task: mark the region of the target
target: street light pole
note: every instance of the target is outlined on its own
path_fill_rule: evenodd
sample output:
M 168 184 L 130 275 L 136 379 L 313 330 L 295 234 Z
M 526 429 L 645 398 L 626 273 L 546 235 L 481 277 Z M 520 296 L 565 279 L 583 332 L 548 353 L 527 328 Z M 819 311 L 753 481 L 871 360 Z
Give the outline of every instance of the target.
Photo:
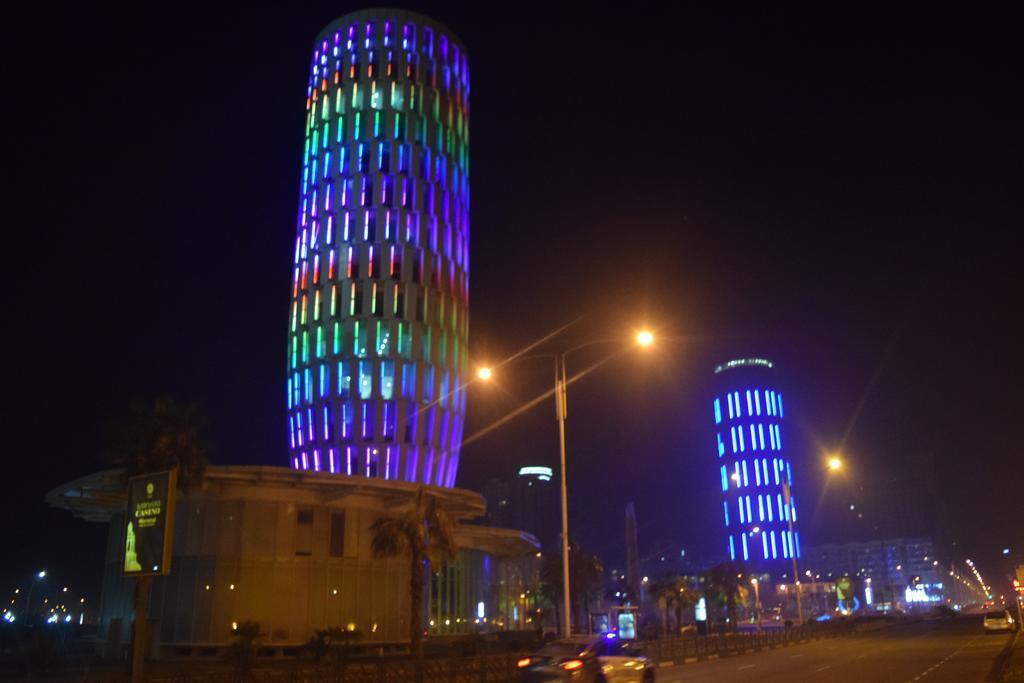
M 542 357 L 555 358 L 554 374 L 555 384 L 554 390 L 556 406 L 556 417 L 559 427 L 560 466 L 561 482 L 560 488 L 561 500 L 563 587 L 563 607 L 564 613 L 563 636 L 567 637 L 571 635 L 571 613 L 567 493 L 565 423 L 567 412 L 567 381 L 566 358 L 570 353 L 591 346 L 620 341 L 607 339 L 592 341 L 575 346 L 559 354 L 542 354 Z M 647 330 L 637 333 L 636 342 L 640 347 L 649 347 L 653 342 L 653 334 Z M 489 380 L 492 375 L 491 369 L 485 367 L 478 370 L 478 378 L 485 381 Z M 538 356 L 518 356 L 523 359 Z
M 30 624 L 30 611 L 32 592 L 37 581 L 46 577 L 46 570 L 42 570 L 34 575 L 29 587 L 26 598 L 25 615 L 26 624 Z
M 794 578 L 794 586 L 796 597 L 796 603 L 798 620 L 798 624 L 803 624 L 803 617 L 801 599 L 801 592 L 800 577 L 798 571 L 798 564 L 796 555 L 795 538 L 793 527 L 793 515 L 789 483 L 784 477 L 782 484 L 784 501 L 786 508 L 790 541 L 790 552 L 792 563 Z
M 556 356 L 555 373 L 556 415 L 559 426 L 560 464 L 561 481 L 560 488 L 561 499 L 563 594 L 564 619 L 563 624 L 563 637 L 571 636 L 571 613 L 569 559 L 566 465 L 565 430 L 566 408 L 566 384 L 565 353 L 560 356 Z
M 761 605 L 759 593 L 759 581 L 755 576 L 751 581 L 754 588 L 755 596 L 755 602 L 754 606 L 755 618 L 757 625 L 757 630 L 761 631 Z

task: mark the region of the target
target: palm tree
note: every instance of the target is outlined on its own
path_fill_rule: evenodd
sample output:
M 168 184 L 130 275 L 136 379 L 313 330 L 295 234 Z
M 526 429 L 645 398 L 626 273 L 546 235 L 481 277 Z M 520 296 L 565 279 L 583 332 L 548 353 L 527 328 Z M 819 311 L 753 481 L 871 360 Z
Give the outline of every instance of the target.
M 683 615 L 686 609 L 692 609 L 700 601 L 700 593 L 686 577 L 679 577 L 679 582 L 674 603 L 677 632 L 681 630 L 683 626 Z
M 209 447 L 205 434 L 207 419 L 198 403 L 184 403 L 162 396 L 151 403 L 136 402 L 122 415 L 118 416 L 110 425 L 104 459 L 111 464 L 122 467 L 128 477 L 165 470 L 178 469 L 178 487 L 186 492 L 200 484 L 209 459 Z
M 714 602 L 724 607 L 728 616 L 732 629 L 736 629 L 736 607 L 741 604 L 745 604 L 747 599 L 747 591 L 744 579 L 746 572 L 744 567 L 741 563 L 731 562 L 725 562 L 710 569 L 705 576 L 705 589 L 710 602 Z
M 197 403 L 181 403 L 163 396 L 150 404 L 139 402 L 133 403 L 125 413 L 113 420 L 109 427 L 103 458 L 109 463 L 123 468 L 125 476 L 129 477 L 167 470 L 177 470 L 178 489 L 187 491 L 200 485 L 208 462 L 209 448 L 204 434 L 207 422 L 205 415 Z M 147 620 L 138 615 L 148 615 L 152 580 L 152 575 L 141 575 L 136 578 L 134 605 L 132 659 L 132 681 L 141 681 L 144 676 L 144 660 L 147 626 Z
M 667 575 L 656 579 L 649 584 L 650 595 L 656 599 L 663 614 L 663 623 L 665 634 L 670 633 L 669 617 L 670 609 L 674 614 L 676 632 L 683 626 L 683 614 L 686 609 L 694 606 L 699 599 L 699 595 L 687 577 L 680 575 Z
M 408 554 L 410 566 L 410 645 L 413 656 L 420 662 L 422 656 L 422 607 L 424 584 L 424 569 L 431 571 L 453 557 L 456 549 L 454 539 L 454 523 L 434 497 L 425 495 L 423 487 L 420 487 L 414 507 L 396 516 L 379 518 L 373 523 L 371 544 L 373 555 L 378 558 L 396 557 Z
M 666 636 L 669 632 L 669 610 L 674 604 L 676 593 L 676 577 L 672 576 L 667 576 L 654 579 L 648 586 L 648 593 L 656 602 L 662 613 L 662 621 L 663 631 Z
M 569 563 L 570 573 L 570 601 L 572 613 L 571 623 L 584 627 L 584 633 L 589 626 L 580 621 L 579 613 L 581 606 L 586 613 L 590 603 L 600 597 L 604 570 L 602 562 L 596 555 L 582 551 L 578 544 L 574 543 L 569 547 L 570 555 Z M 542 594 L 556 606 L 561 604 L 563 588 L 562 557 L 560 553 L 554 553 L 545 556 L 541 569 Z M 560 617 L 555 607 L 556 623 L 560 624 Z

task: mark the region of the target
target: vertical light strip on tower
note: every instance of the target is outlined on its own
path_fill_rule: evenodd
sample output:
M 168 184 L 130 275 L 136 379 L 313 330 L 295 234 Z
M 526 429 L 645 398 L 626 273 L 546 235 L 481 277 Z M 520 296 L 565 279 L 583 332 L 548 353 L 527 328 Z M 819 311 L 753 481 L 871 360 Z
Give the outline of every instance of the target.
M 463 44 L 445 26 L 410 11 L 364 10 L 337 19 L 320 32 L 314 46 L 306 95 L 305 131 L 289 317 L 286 394 L 291 465 L 295 469 L 454 486 L 467 402 L 462 380 L 467 376 L 469 207 L 469 71 Z

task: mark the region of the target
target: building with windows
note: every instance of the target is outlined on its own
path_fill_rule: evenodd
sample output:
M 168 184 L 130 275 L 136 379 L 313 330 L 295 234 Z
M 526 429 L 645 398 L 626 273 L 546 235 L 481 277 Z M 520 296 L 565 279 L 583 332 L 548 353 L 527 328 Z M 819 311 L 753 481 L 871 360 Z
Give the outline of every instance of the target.
M 790 453 L 784 442 L 782 428 L 785 412 L 782 393 L 777 388 L 773 362 L 759 358 L 744 358 L 730 361 L 716 367 L 716 393 L 712 403 L 715 438 L 715 456 L 719 465 L 721 498 L 718 514 L 724 525 L 726 550 L 730 559 L 743 562 L 760 573 L 780 574 L 791 571 L 792 556 L 801 557 Z
M 540 540 L 543 548 L 548 551 L 556 547 L 560 536 L 560 526 L 553 470 L 546 466 L 524 466 L 519 468 L 517 474 L 510 479 L 495 478 L 487 481 L 481 490 L 488 510 L 480 522 L 493 526 L 526 531 Z
M 425 16 L 401 10 L 375 9 L 351 13 L 332 22 L 316 37 L 307 80 L 305 130 L 293 264 L 288 335 L 286 394 L 291 468 L 334 474 L 454 486 L 466 406 L 469 246 L 469 69 L 464 45 L 450 30 Z
M 921 604 L 938 603 L 946 598 L 948 567 L 938 558 L 935 544 L 930 537 L 904 537 L 808 547 L 801 569 L 808 580 L 833 581 L 841 577 L 850 577 L 857 582 L 865 603 L 875 609 L 905 609 Z
M 485 512 L 481 495 L 467 490 L 302 471 L 282 467 L 210 466 L 200 487 L 179 493 L 174 518 L 170 574 L 154 578 L 150 612 L 153 656 L 160 657 L 213 656 L 229 648 L 234 624 L 249 620 L 260 623 L 266 655 L 290 654 L 310 640 L 316 629 L 336 627 L 360 630 L 363 644 L 401 647 L 408 639 L 409 598 L 409 562 L 407 557 L 378 558 L 371 552 L 372 522 L 383 516 L 399 514 L 418 503 L 418 496 L 432 496 L 456 523 L 457 555 L 425 580 L 424 627 L 432 635 L 526 628 L 533 611 L 525 596 L 535 582 L 537 540 L 523 532 L 464 524 Z M 109 469 L 66 483 L 47 494 L 47 503 L 84 519 L 109 525 L 96 641 L 101 655 L 123 655 L 129 642 L 135 580 L 122 575 L 126 488 L 123 472 Z

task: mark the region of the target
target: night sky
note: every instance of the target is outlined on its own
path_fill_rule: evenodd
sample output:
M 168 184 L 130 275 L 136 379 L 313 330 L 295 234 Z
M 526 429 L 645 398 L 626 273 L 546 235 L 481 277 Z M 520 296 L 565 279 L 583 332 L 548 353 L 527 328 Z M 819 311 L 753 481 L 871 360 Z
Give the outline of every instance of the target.
M 664 338 L 653 351 L 624 353 L 570 387 L 568 432 L 571 523 L 583 543 L 615 565 L 622 556 L 623 507 L 636 502 L 642 555 L 666 542 L 703 557 L 721 551 L 710 395 L 714 365 L 730 357 L 754 355 L 774 359 L 787 399 L 786 434 L 804 504 L 803 545 L 870 537 L 870 520 L 851 520 L 847 505 L 884 472 L 901 472 L 912 453 L 933 455 L 944 535 L 993 576 L 1001 547 L 1024 548 L 1022 425 L 1021 229 L 1024 224 L 1024 100 L 1020 6 L 836 10 L 771 6 L 684 9 L 633 2 L 610 8 L 541 3 L 410 4 L 450 26 L 467 45 L 471 67 L 471 353 L 474 363 L 492 363 L 578 317 L 550 350 L 651 326 Z M 360 6 L 326 2 L 303 7 L 203 4 L 89 8 L 38 4 L 5 22 L 7 191 L 3 207 L 9 282 L 6 453 L 0 511 L 5 551 L 0 567 L 0 592 L 45 565 L 59 581 L 98 590 L 104 530 L 43 505 L 46 490 L 98 468 L 103 423 L 132 399 L 166 394 L 206 404 L 219 464 L 286 464 L 284 371 L 290 266 L 299 188 L 306 75 L 313 39 L 325 23 Z M 526 464 L 557 464 L 557 434 L 550 400 L 464 448 L 457 484 L 471 489 Z M 526 362 L 470 394 L 468 436 L 550 386 L 550 367 Z M 841 447 L 849 467 L 812 509 L 824 485 L 823 452 Z M 604 359 L 609 349 L 574 355 L 570 372 Z

